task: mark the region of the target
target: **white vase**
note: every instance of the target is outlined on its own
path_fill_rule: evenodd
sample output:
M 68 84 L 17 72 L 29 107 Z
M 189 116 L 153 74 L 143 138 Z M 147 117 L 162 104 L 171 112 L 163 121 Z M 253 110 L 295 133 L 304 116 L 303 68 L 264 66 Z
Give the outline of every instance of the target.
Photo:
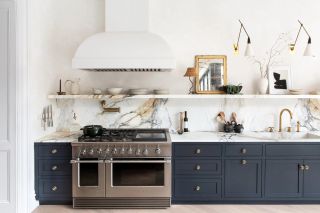
M 268 90 L 269 83 L 267 78 L 260 78 L 257 83 L 258 84 L 258 88 L 259 94 L 267 94 Z

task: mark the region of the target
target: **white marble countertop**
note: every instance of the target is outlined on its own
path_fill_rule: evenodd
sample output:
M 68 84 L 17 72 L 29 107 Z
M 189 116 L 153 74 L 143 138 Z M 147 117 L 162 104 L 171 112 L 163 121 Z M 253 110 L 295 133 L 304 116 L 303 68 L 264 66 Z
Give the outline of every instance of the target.
M 177 134 L 170 134 L 172 142 L 320 142 L 320 132 L 305 132 L 295 133 L 297 132 L 289 133 L 284 132 L 282 133 L 274 132 L 276 133 L 260 132 L 246 132 L 242 134 L 229 133 L 215 132 L 189 132 L 181 135 Z M 45 136 L 35 141 L 36 142 L 44 143 L 49 142 L 70 142 L 77 141 L 78 137 L 82 134 L 81 130 L 76 132 L 56 132 Z

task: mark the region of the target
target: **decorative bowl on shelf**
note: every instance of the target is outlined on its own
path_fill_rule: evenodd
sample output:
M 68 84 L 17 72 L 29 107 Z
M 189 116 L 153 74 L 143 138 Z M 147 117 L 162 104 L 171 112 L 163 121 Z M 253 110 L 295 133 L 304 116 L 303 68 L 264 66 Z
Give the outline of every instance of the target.
M 108 88 L 107 91 L 108 94 L 113 95 L 117 95 L 121 94 L 121 93 L 123 90 L 123 88 Z
M 152 92 L 154 92 L 154 94 L 161 95 L 165 95 L 169 94 L 169 90 L 167 89 L 156 89 Z
M 130 89 L 129 92 L 130 95 L 145 95 L 149 93 L 149 90 L 147 89 L 142 88 L 138 89 Z

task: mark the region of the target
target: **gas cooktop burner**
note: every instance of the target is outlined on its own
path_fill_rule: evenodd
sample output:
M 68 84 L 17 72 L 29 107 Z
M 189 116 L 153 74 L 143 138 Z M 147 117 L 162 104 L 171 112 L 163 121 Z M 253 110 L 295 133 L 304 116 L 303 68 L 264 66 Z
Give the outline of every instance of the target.
M 86 135 L 83 135 L 78 138 L 78 142 L 133 142 L 154 141 L 166 141 L 167 139 L 166 134 L 166 130 L 160 129 L 104 129 L 101 135 L 95 137 L 91 137 Z

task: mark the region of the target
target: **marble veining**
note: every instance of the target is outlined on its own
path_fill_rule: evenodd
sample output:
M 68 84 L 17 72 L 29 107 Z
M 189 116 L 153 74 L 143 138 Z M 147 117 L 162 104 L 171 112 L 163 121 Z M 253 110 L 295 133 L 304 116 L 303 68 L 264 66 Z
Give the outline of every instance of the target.
M 171 133 L 177 131 L 179 124 L 179 112 L 188 111 L 189 121 L 189 129 L 192 131 L 222 131 L 222 125 L 217 122 L 216 117 L 220 111 L 224 111 L 228 121 L 232 112 L 236 112 L 238 117 L 238 122 L 243 124 L 246 131 L 265 131 L 269 127 L 273 127 L 278 128 L 280 111 L 284 108 L 288 108 L 293 112 L 294 117 L 290 124 L 289 116 L 284 115 L 284 127 L 291 125 L 295 126 L 296 122 L 300 121 L 302 127 L 302 131 L 316 131 L 320 130 L 320 101 L 316 99 L 235 99 L 228 98 L 224 99 L 157 99 L 153 98 L 149 99 L 132 99 L 124 98 L 120 99 L 107 99 L 107 106 L 112 107 L 120 107 L 120 113 L 104 113 L 99 100 L 68 100 L 60 99 L 52 102 L 54 109 L 54 120 L 56 131 L 77 131 L 83 126 L 91 124 L 97 124 L 102 125 L 107 128 L 169 128 Z

